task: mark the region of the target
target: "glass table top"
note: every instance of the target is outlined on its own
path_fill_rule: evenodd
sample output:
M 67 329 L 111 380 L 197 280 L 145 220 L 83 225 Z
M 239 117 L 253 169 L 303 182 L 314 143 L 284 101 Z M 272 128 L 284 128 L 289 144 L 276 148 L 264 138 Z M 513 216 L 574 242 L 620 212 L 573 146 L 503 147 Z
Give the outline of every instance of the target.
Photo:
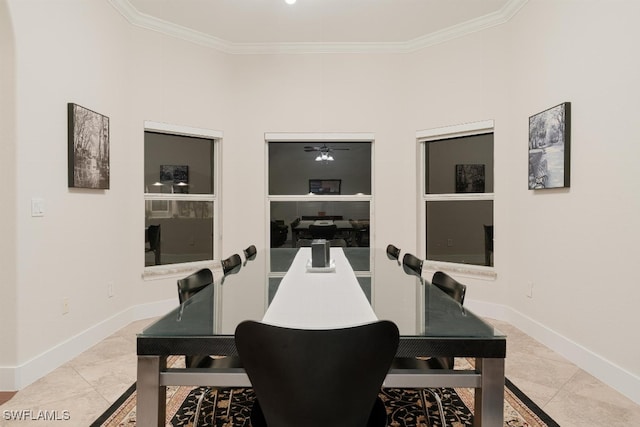
M 471 311 L 462 306 L 426 279 L 407 274 L 396 260 L 389 260 L 384 249 L 344 248 L 344 253 L 354 270 L 355 274 L 365 293 L 369 292 L 368 297 L 378 318 L 395 321 L 403 336 L 453 338 L 504 339 L 504 335 Z M 238 272 L 223 278 L 215 274 L 216 281 L 179 306 L 176 294 L 176 308 L 143 330 L 139 337 L 182 337 L 224 335 L 233 335 L 234 325 L 223 327 L 227 316 L 236 319 L 259 319 L 263 313 L 247 312 L 245 317 L 237 311 L 244 309 L 237 296 L 247 292 L 251 289 L 263 289 L 269 301 L 278 288 L 273 286 L 285 274 L 298 250 L 294 248 L 280 248 L 269 252 L 259 251 L 255 259 L 246 261 Z M 225 291 L 232 286 L 237 298 L 225 302 Z

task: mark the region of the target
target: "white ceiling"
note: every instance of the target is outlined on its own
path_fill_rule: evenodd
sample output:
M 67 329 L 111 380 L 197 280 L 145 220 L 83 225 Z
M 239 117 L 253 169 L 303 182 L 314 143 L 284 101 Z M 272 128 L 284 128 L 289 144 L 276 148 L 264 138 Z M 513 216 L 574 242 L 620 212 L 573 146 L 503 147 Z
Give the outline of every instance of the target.
M 432 43 L 443 38 L 450 38 L 503 23 L 512 17 L 527 0 L 299 0 L 293 5 L 286 4 L 284 0 L 109 0 L 129 21 L 136 25 L 168 33 L 239 54 L 244 47 L 261 48 L 304 45 L 308 47 L 331 46 L 333 50 L 348 46 L 402 50 L 415 50 L 427 42 Z

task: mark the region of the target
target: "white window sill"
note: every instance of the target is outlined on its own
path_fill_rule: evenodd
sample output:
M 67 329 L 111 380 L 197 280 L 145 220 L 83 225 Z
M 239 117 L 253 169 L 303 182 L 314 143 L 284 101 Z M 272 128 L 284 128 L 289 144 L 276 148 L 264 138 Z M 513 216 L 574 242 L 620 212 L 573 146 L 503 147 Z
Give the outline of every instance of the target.
M 203 261 L 188 263 L 162 265 L 145 267 L 142 276 L 143 280 L 157 280 L 169 278 L 182 278 L 202 268 L 210 268 L 215 274 L 219 269 L 221 275 L 221 267 L 219 261 L 208 260 L 210 261 Z
M 423 263 L 423 276 L 425 271 L 432 273 L 439 271 L 465 277 L 484 280 L 492 281 L 497 278 L 497 274 L 495 267 L 491 267 L 474 265 L 425 260 Z M 424 275 L 429 277 L 429 274 Z

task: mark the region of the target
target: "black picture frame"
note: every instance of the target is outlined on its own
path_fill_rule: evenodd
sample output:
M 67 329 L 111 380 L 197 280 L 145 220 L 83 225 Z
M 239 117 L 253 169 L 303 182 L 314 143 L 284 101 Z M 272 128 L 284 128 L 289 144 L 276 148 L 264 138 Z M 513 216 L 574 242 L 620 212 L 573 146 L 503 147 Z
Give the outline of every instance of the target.
M 189 169 L 188 165 L 160 165 L 160 175 L 159 179 L 162 184 L 171 186 L 173 193 L 189 193 L 188 189 L 189 183 Z
M 528 183 L 528 188 L 532 190 L 570 187 L 570 154 L 571 102 L 565 102 L 529 117 Z
M 309 179 L 309 193 L 320 195 L 341 195 L 341 179 Z
M 68 119 L 68 187 L 73 188 L 100 189 L 110 189 L 110 176 L 109 117 L 73 103 L 67 103 Z
M 455 164 L 455 193 L 485 193 L 485 164 Z

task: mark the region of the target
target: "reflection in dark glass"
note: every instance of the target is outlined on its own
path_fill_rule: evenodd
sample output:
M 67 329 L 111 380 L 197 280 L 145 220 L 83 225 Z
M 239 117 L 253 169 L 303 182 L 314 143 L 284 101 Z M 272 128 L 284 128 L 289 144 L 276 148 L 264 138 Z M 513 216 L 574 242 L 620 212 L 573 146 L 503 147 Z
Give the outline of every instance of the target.
M 476 193 L 480 192 L 493 193 L 493 133 L 452 139 L 447 139 L 425 143 L 425 163 L 426 167 L 425 182 L 426 194 Z
M 145 265 L 155 265 L 199 261 L 212 259 L 213 253 L 213 201 L 208 201 L 147 200 L 145 214 Z
M 427 260 L 441 261 L 479 265 L 492 265 L 492 254 L 487 253 L 485 247 L 485 226 L 490 226 L 493 233 L 493 200 L 480 200 L 478 201 L 426 201 L 427 228 L 426 233 L 427 248 L 426 246 Z
M 292 248 L 272 248 L 270 254 L 271 272 L 285 272 L 289 269 L 298 250 L 297 248 Z
M 296 248 L 271 248 L 270 256 L 271 272 L 287 272 L 289 269 L 297 253 L 298 249 Z M 370 267 L 369 248 L 353 247 L 347 247 L 343 249 L 346 257 L 354 271 L 369 271 Z
M 282 280 L 282 277 L 275 277 L 273 278 L 269 278 L 268 285 L 268 303 L 269 305 L 272 301 L 275 295 Z
M 370 252 L 369 248 L 352 247 L 348 247 L 343 249 L 346 257 L 354 271 L 370 271 Z
M 145 177 L 144 184 L 146 193 L 179 194 L 213 194 L 214 182 L 213 175 L 214 155 L 213 140 L 198 138 L 149 132 L 145 132 L 144 144 L 145 148 Z
M 364 277 L 357 277 L 357 279 L 365 295 L 370 303 L 371 303 L 371 277 L 366 277 L 362 276 Z
M 365 248 L 369 246 L 370 227 L 369 218 L 369 202 L 343 202 L 315 200 L 314 201 L 292 202 L 271 202 L 271 248 L 285 247 L 294 248 L 303 241 L 314 238 L 314 226 L 335 226 L 335 232 L 332 239 L 343 240 L 347 247 L 358 247 Z
M 269 142 L 269 195 L 307 195 L 310 191 L 310 180 L 340 180 L 340 195 L 371 194 L 371 143 L 365 142 L 333 142 L 329 143 L 293 142 Z M 333 160 L 316 160 L 323 150 L 328 150 Z

